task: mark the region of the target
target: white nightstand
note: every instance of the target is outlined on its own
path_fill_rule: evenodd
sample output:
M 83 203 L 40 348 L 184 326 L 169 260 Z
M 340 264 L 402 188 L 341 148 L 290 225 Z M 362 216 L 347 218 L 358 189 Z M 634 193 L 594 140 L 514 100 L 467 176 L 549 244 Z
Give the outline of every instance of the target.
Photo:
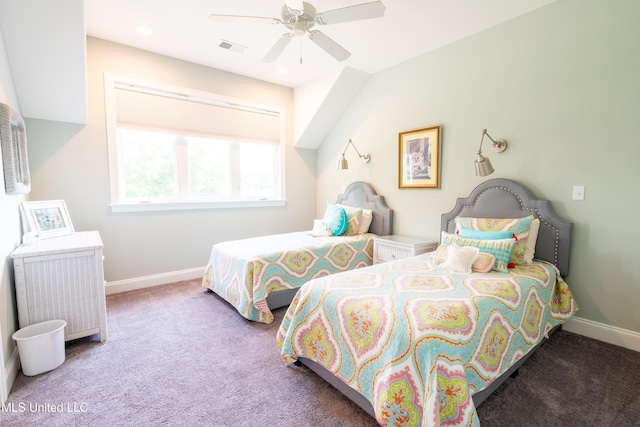
M 391 235 L 374 238 L 374 245 L 373 263 L 376 264 L 414 256 L 435 250 L 438 246 L 438 242 L 425 239 L 398 235 Z

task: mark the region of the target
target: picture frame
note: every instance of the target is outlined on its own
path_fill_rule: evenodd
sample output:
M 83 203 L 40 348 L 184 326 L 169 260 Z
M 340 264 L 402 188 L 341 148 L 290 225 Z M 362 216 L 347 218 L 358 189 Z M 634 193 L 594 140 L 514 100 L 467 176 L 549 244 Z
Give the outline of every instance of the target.
M 6 104 L 0 102 L 0 139 L 5 186 L 5 193 L 10 195 L 23 194 L 28 194 L 31 189 L 31 184 L 27 152 L 25 124 L 23 118 Z
M 52 200 L 50 201 L 25 201 L 20 204 L 25 226 L 28 229 L 24 232 L 34 232 L 38 234 L 39 239 L 45 239 L 74 233 L 74 229 L 64 200 Z
M 433 126 L 425 128 L 403 132 L 399 132 L 399 163 L 398 188 L 440 188 L 440 161 L 441 143 L 440 136 L 441 126 Z

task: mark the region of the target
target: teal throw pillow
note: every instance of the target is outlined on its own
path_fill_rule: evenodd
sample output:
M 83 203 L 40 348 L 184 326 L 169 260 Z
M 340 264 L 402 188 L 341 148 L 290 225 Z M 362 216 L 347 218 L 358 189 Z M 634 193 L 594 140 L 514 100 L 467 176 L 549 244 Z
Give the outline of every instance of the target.
M 332 205 L 327 207 L 323 220 L 326 228 L 334 236 L 338 236 L 343 234 L 347 228 L 348 224 L 348 221 L 346 213 L 344 209 L 336 205 Z
M 462 237 L 474 239 L 485 240 L 490 240 L 507 239 L 513 237 L 513 233 L 509 231 L 486 231 L 464 228 L 459 229 L 457 234 Z

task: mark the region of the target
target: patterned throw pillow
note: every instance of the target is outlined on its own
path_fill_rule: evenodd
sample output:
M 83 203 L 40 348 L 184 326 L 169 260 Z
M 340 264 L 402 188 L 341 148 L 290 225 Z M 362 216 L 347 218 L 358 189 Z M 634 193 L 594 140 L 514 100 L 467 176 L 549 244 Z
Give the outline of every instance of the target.
M 505 239 L 485 240 L 464 238 L 454 234 L 450 234 L 443 231 L 442 233 L 441 244 L 457 244 L 460 246 L 472 246 L 476 247 L 482 252 L 492 254 L 495 258 L 493 269 L 494 270 L 502 272 L 508 272 L 508 265 L 516 242 L 515 238 Z
M 472 271 L 480 273 L 487 273 L 493 269 L 496 260 L 494 255 L 484 252 L 480 252 L 477 257 L 472 266 Z
M 534 219 L 531 225 L 526 247 L 524 258 L 525 264 L 532 264 L 535 253 L 535 248 L 540 225 L 540 219 Z
M 336 205 L 332 205 L 327 207 L 323 220 L 324 224 L 326 228 L 333 236 L 337 236 L 342 235 L 345 231 L 347 227 L 348 223 L 346 213 L 344 209 Z
M 461 229 L 468 229 L 487 232 L 510 232 L 512 237 L 516 239 L 515 246 L 512 253 L 510 262 L 516 265 L 526 265 L 525 254 L 531 226 L 534 217 L 532 215 L 522 218 L 485 218 L 455 217 L 456 230 L 456 234 L 460 234 Z

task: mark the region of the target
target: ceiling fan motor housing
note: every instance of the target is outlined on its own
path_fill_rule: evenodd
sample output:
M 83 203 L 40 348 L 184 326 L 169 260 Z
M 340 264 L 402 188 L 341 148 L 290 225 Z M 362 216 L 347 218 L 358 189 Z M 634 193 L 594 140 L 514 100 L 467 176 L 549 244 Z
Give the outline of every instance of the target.
M 380 0 L 376 0 L 341 8 L 324 11 L 318 14 L 314 6 L 301 0 L 285 0 L 285 4 L 281 10 L 281 19 L 263 17 L 231 15 L 211 14 L 210 19 L 221 22 L 226 22 L 282 24 L 290 31 L 282 34 L 263 59 L 263 62 L 272 62 L 276 60 L 292 40 L 293 38 L 307 35 L 311 41 L 338 61 L 343 61 L 349 58 L 351 53 L 324 33 L 318 30 L 312 29 L 315 25 L 322 26 L 366 19 L 377 18 L 384 16 L 385 7 Z
M 281 19 L 285 26 L 293 31 L 296 36 L 302 36 L 315 25 L 316 10 L 314 6 L 308 3 L 303 2 L 304 9 L 299 11 L 290 9 L 286 4 L 283 7 L 281 13 Z

